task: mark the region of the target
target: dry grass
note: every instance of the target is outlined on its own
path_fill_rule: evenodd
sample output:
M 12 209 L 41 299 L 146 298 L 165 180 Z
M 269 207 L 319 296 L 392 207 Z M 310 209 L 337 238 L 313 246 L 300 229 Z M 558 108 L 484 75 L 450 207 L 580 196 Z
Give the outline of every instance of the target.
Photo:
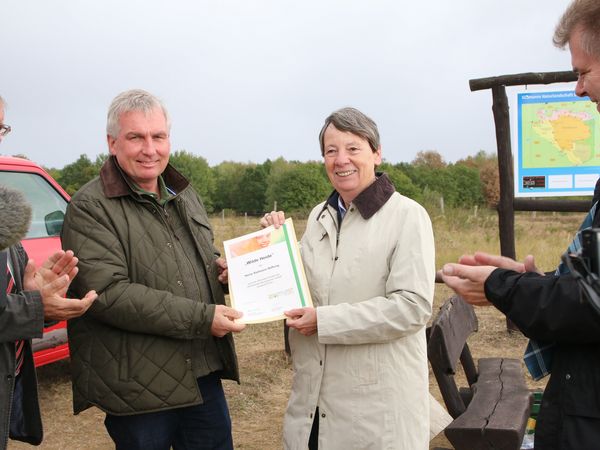
M 242 385 L 226 381 L 225 386 L 232 416 L 236 449 L 268 450 L 281 448 L 281 427 L 292 375 L 289 361 L 283 351 L 282 322 L 250 326 L 235 339 L 241 370 Z M 45 429 L 45 439 L 41 449 L 107 449 L 114 448 L 103 426 L 103 414 L 96 409 L 88 410 L 78 416 L 72 416 L 71 396 L 68 363 L 62 362 L 39 368 L 40 396 Z M 494 213 L 480 211 L 476 216 L 471 212 L 449 212 L 443 217 L 433 217 L 438 267 L 448 261 L 454 261 L 462 254 L 480 249 L 495 253 L 499 252 L 497 219 Z M 582 214 L 523 213 L 516 217 L 517 252 L 519 259 L 531 252 L 537 257 L 539 267 L 548 270 L 554 267 L 582 218 Z M 504 316 L 492 308 L 478 308 L 477 312 L 481 330 L 469 340 L 474 356 L 508 356 L 520 358 L 526 342 L 522 334 L 506 332 Z M 217 242 L 256 230 L 257 219 L 227 219 L 216 218 L 212 221 Z M 451 294 L 446 287 L 437 285 L 434 310 Z M 295 219 L 296 233 L 301 237 L 306 221 Z M 432 394 L 440 399 L 435 381 L 431 375 L 430 383 Z M 9 442 L 9 449 L 23 449 L 32 447 L 19 443 Z M 442 436 L 433 440 L 432 445 L 449 446 Z M 531 387 L 543 387 L 544 383 L 530 383 Z

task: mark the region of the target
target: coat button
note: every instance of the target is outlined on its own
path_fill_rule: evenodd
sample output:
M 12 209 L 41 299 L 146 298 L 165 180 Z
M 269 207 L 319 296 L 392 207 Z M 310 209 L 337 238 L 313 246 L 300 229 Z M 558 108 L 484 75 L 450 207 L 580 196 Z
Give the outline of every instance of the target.
M 177 282 L 178 286 L 183 286 L 183 282 L 182 280 L 178 280 Z
M 326 416 L 325 412 L 324 414 L 323 412 L 321 415 L 322 418 L 325 418 Z
M 571 375 L 570 374 L 566 374 L 565 378 L 566 380 L 570 380 L 571 379 Z
M 166 246 L 169 248 L 172 248 L 173 247 L 172 243 L 168 242 L 167 242 Z

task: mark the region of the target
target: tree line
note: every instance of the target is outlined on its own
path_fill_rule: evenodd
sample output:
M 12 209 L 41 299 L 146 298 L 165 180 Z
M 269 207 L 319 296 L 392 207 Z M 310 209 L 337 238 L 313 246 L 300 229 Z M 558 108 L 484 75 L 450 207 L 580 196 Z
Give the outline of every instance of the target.
M 277 208 L 288 212 L 305 213 L 328 196 L 333 191 L 321 161 L 288 161 L 281 157 L 272 161 L 268 160 L 260 164 L 226 161 L 211 167 L 204 158 L 182 150 L 171 154 L 170 163 L 188 179 L 201 196 L 208 212 L 230 210 L 239 213 L 258 214 L 272 210 L 276 203 Z M 448 164 L 436 150 L 420 151 L 412 162 L 394 164 L 385 161 L 377 170 L 387 173 L 399 192 L 428 207 L 439 204 L 440 198 L 447 207 L 496 206 L 499 196 L 497 160 L 495 155 L 480 151 L 474 156 Z M 83 153 L 76 161 L 60 169 L 52 168 L 47 170 L 69 194 L 73 194 L 83 185 L 98 175 L 100 168 L 107 158 L 106 154 L 100 155 L 93 161 Z

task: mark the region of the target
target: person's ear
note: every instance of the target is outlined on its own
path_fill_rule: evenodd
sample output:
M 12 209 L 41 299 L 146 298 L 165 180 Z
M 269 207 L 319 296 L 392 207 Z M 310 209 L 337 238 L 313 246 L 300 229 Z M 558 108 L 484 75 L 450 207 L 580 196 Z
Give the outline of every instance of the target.
M 109 150 L 109 153 L 112 155 L 116 155 L 116 151 L 114 147 L 115 141 L 116 143 L 116 138 L 112 137 L 111 135 L 107 134 L 107 142 Z
M 379 166 L 382 162 L 382 150 L 380 145 L 377 150 L 373 153 L 375 153 L 375 167 Z

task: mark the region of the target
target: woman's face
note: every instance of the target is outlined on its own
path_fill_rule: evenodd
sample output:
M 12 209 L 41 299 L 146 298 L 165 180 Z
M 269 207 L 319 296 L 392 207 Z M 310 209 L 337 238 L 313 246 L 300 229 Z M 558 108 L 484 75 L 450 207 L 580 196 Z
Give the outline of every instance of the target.
M 381 148 L 373 152 L 367 140 L 350 132 L 341 131 L 330 124 L 325 131 L 323 139 L 324 145 L 324 161 L 327 174 L 333 186 L 347 205 L 359 194 L 375 180 L 375 167 L 381 163 Z

